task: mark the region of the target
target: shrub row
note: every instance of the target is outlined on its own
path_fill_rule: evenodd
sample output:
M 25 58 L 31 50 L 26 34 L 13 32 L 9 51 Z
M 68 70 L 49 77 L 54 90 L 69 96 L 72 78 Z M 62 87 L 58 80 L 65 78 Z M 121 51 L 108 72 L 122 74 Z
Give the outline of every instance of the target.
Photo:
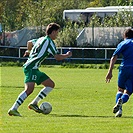
M 73 63 L 64 63 L 66 62 L 63 63 L 59 65 L 42 65 L 42 67 L 54 67 L 69 68 L 81 68 L 96 69 L 108 69 L 109 68 L 109 64 L 108 63 L 100 64 L 79 64 L 75 63 L 77 64 Z M 7 66 L 5 67 L 9 66 L 13 66 L 12 67 L 14 66 L 21 67 L 23 66 L 23 62 L 16 61 L 18 62 L 2 62 L 0 63 L 0 67 L 2 67 Z M 118 69 L 119 67 L 119 66 L 117 63 L 114 67 L 114 69 Z

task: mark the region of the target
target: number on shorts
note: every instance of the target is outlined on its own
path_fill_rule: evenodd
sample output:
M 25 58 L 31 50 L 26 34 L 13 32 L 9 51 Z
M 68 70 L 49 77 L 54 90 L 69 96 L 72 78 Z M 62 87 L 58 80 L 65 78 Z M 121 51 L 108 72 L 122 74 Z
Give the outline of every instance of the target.
M 37 76 L 36 75 L 32 75 L 32 80 L 36 80 L 37 78 Z

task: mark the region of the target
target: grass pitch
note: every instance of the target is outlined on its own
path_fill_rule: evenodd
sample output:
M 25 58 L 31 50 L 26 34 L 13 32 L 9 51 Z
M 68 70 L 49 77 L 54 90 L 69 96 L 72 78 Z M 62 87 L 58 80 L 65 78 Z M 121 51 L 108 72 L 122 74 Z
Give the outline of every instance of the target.
M 1 77 L 0 104 L 1 108 L 0 113 L 0 133 L 132 133 L 133 131 L 133 111 L 132 113 L 133 101 L 131 96 L 130 101 L 123 106 L 123 116 L 120 118 L 115 118 L 112 112 L 112 108 L 115 104 L 115 98 L 117 87 L 117 76 L 118 70 L 113 71 L 114 76 L 110 84 L 105 83 L 105 78 L 107 70 L 103 69 L 93 69 L 55 68 L 46 68 L 42 67 L 41 70 L 45 72 L 55 81 L 56 86 L 54 90 L 43 100 L 40 103 L 47 101 L 51 103 L 53 108 L 52 112 L 48 115 L 38 114 L 28 109 L 27 106 L 33 99 L 37 94 L 43 86 L 36 86 L 34 91 L 25 101 L 20 107 L 18 111 L 20 112 L 23 117 L 8 116 L 7 111 L 12 105 L 16 99 L 19 93 L 24 89 L 23 85 L 24 76 L 21 67 L 1 67 Z

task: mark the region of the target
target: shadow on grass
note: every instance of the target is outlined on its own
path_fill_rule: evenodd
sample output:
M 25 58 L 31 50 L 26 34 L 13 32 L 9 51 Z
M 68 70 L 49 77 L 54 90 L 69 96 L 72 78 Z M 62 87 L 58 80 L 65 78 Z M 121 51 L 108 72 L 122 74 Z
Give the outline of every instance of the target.
M 2 85 L 0 87 L 3 88 L 24 88 L 24 86 L 10 86 L 6 85 L 8 86 Z
M 51 116 L 58 117 L 74 117 L 87 118 L 117 118 L 113 116 L 95 116 L 81 115 L 70 115 L 72 114 L 66 115 L 54 114 L 50 114 Z M 132 118 L 133 120 L 133 116 L 123 116 L 121 117 L 119 118 Z
M 11 85 L 13 86 L 4 85 L 0 85 L 1 88 L 24 88 L 24 85 L 20 86 L 15 86 Z M 44 87 L 40 85 L 41 86 L 35 86 L 35 88 L 39 88 L 42 89 Z M 61 88 L 53 88 L 56 89 L 63 89 Z

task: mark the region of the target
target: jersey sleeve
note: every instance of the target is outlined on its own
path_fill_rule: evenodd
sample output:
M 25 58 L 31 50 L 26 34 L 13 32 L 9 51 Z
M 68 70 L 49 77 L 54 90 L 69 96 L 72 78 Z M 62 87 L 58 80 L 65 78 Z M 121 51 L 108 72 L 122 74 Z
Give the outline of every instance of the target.
M 114 50 L 113 56 L 117 55 L 118 56 L 121 54 L 125 46 L 124 43 L 124 41 L 120 42 L 122 43 L 119 43 L 115 51 Z
M 50 41 L 49 45 L 48 52 L 54 56 L 54 55 L 59 54 L 59 52 L 56 47 L 54 42 L 52 41 Z
M 38 39 L 31 39 L 33 40 L 29 40 L 30 43 L 31 41 L 34 46 L 35 44 Z

